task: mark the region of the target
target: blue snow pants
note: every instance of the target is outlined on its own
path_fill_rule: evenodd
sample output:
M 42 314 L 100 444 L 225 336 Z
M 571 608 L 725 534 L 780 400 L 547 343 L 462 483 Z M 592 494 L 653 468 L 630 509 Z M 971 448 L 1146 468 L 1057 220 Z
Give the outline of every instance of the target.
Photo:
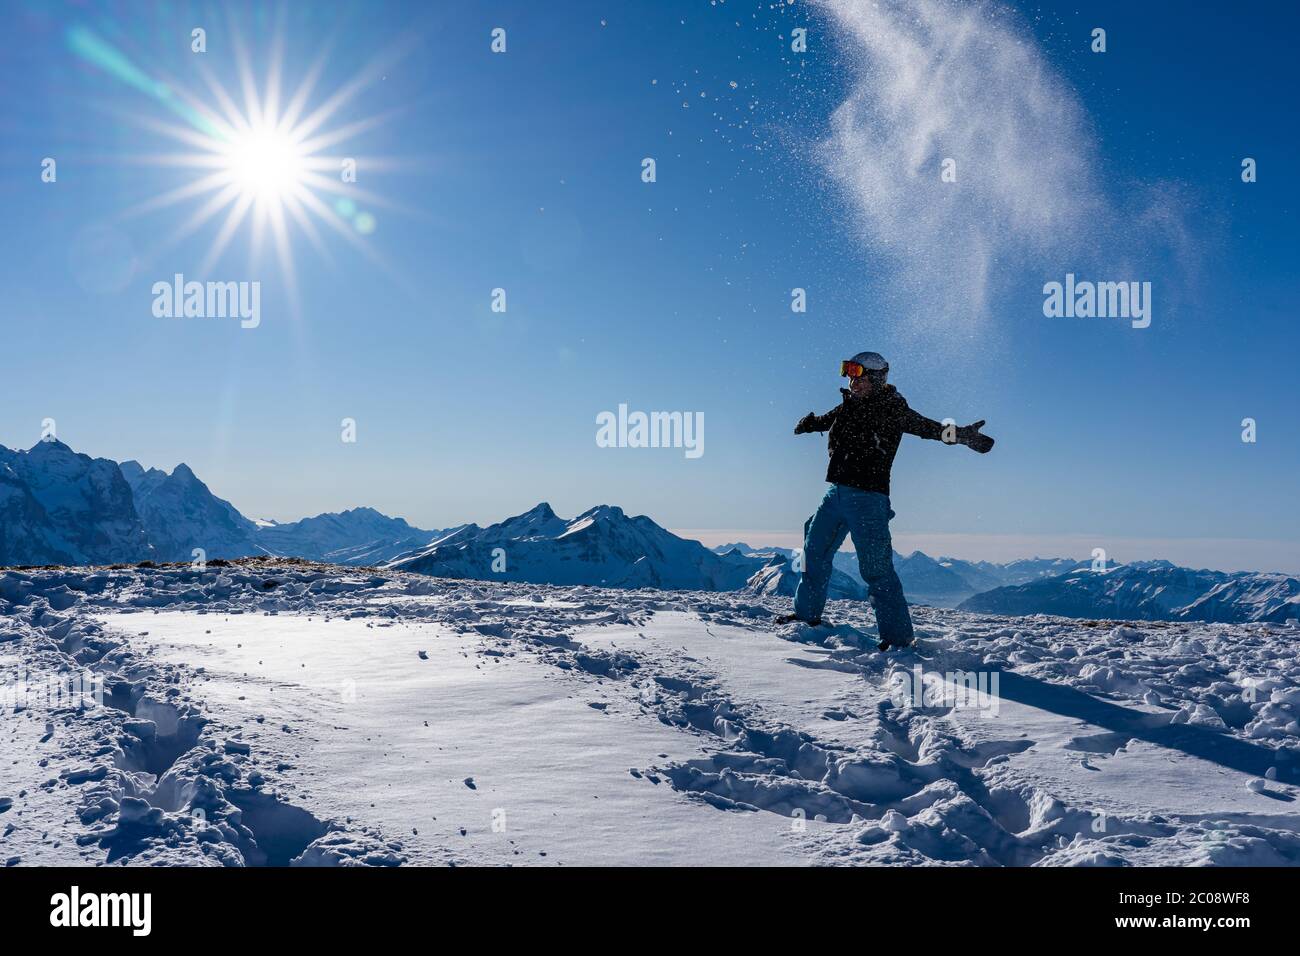
M 892 543 L 888 524 L 893 515 L 887 495 L 833 483 L 815 513 L 805 524 L 804 570 L 794 598 L 794 612 L 799 619 L 809 621 L 822 616 L 832 569 L 832 558 L 847 537 L 851 534 L 862 578 L 867 583 L 869 598 L 875 611 L 880 640 L 892 646 L 906 646 L 913 642 L 913 626 L 900 581 L 892 563 Z

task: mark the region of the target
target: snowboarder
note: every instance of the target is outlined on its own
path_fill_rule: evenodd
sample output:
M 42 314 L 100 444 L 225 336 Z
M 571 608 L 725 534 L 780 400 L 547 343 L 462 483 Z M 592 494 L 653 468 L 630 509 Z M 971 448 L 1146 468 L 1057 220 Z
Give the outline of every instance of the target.
M 900 582 L 892 563 L 892 545 L 888 523 L 894 515 L 889 502 L 890 469 L 903 433 L 967 446 L 980 453 L 988 453 L 995 441 L 980 432 L 983 420 L 961 427 L 936 422 L 912 410 L 894 386 L 887 384 L 889 364 L 878 352 L 865 351 L 841 363 L 841 375 L 850 379 L 841 404 L 824 415 L 808 414 L 794 427 L 795 434 L 828 431 L 829 464 L 826 479 L 831 485 L 814 515 L 805 523 L 804 570 L 794 598 L 794 613 L 777 619 L 781 623 L 800 621 L 816 626 L 821 623 L 834 555 L 849 534 L 875 611 L 882 651 L 892 646 L 905 647 L 913 642 L 913 626 Z

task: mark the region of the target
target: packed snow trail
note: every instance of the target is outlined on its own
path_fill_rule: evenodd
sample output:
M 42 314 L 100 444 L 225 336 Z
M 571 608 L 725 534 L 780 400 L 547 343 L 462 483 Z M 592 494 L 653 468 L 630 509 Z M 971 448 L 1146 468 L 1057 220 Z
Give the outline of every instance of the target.
M 0 767 L 0 862 L 24 864 L 740 864 L 841 863 L 978 865 L 1289 864 L 1300 862 L 1300 812 L 1294 803 L 1300 765 L 1300 671 L 1293 628 L 1270 625 L 1134 624 L 988 616 L 916 606 L 917 648 L 878 654 L 871 611 L 861 602 L 831 602 L 832 627 L 775 626 L 789 599 L 734 593 L 631 591 L 451 580 L 290 560 L 249 559 L 185 566 L 0 571 L 0 728 L 7 758 Z M 16 690 L 23 674 L 34 689 L 85 670 L 104 679 L 105 707 L 83 710 Z M 970 675 L 997 679 L 990 695 L 963 696 Z

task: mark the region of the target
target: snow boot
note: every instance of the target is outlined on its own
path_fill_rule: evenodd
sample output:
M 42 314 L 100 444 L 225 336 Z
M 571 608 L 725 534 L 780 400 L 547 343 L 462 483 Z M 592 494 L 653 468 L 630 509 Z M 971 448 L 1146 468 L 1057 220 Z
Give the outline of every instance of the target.
M 776 617 L 775 622 L 778 624 L 803 623 L 815 627 L 819 626 L 823 623 L 821 618 L 815 618 L 809 621 L 805 621 L 793 614 L 787 614 Z

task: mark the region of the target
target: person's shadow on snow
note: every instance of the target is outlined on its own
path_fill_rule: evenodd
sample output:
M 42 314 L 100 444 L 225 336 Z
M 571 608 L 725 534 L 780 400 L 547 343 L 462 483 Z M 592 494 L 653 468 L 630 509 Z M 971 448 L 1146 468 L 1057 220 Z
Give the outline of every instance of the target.
M 1187 724 L 1175 724 L 1164 721 L 1163 716 L 1133 710 L 1097 698 L 1071 687 L 1051 683 L 1017 673 L 1000 672 L 1000 698 L 1076 719 L 1162 747 L 1177 751 L 1240 772 L 1263 778 L 1269 769 L 1275 767 L 1278 781 L 1288 783 L 1300 782 L 1300 769 L 1291 764 L 1277 762 L 1278 751 L 1235 737 L 1213 728 Z M 1294 798 L 1288 794 L 1265 790 L 1260 794 L 1284 802 L 1293 802 Z

